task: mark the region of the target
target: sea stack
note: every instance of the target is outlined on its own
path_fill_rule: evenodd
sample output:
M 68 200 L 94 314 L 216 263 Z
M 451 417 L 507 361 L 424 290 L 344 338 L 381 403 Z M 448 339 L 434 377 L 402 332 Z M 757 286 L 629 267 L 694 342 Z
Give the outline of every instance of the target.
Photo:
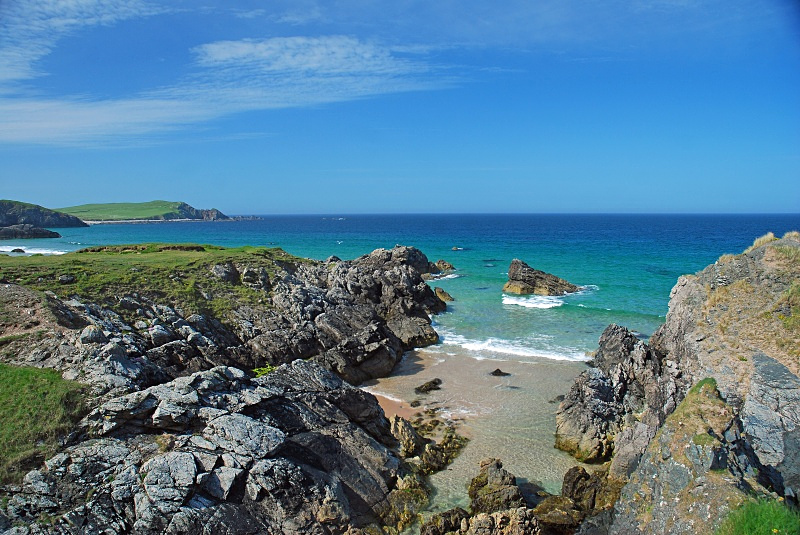
M 524 262 L 518 259 L 513 259 L 508 271 L 509 280 L 503 287 L 503 292 L 523 295 L 528 294 L 546 295 L 550 296 L 561 295 L 578 291 L 579 287 L 565 280 L 551 274 L 532 268 Z

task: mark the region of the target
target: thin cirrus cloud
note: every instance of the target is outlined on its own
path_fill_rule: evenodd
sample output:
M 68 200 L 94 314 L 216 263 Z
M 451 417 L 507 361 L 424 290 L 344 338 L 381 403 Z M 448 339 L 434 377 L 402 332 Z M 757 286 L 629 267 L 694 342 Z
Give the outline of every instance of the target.
M 395 50 L 347 36 L 297 37 L 214 42 L 194 47 L 195 71 L 193 75 L 168 87 L 163 87 L 132 98 L 94 101 L 85 98 L 36 99 L 20 97 L 0 99 L 0 141 L 13 142 L 67 144 L 112 140 L 116 143 L 124 136 L 138 137 L 207 121 L 234 112 L 305 106 L 366 97 L 381 94 L 443 87 L 452 80 L 442 76 L 429 76 L 435 68 L 404 50 Z
M 34 78 L 46 74 L 36 70 L 35 63 L 54 49 L 60 39 L 92 26 L 109 26 L 128 19 L 146 17 L 164 13 L 167 9 L 137 0 L 4 0 L 0 5 L 0 91 L 9 89 L 2 87 L 12 82 Z

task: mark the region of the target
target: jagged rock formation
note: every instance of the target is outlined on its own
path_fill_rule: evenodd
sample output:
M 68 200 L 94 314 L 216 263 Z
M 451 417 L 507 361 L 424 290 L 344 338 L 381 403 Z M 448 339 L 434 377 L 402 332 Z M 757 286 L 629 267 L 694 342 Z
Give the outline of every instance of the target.
M 593 360 L 594 366 L 580 374 L 557 411 L 556 447 L 565 450 L 583 462 L 603 462 L 610 459 L 612 452 L 616 452 L 611 470 L 612 475 L 626 478 L 635 467 L 639 456 L 665 419 L 676 407 L 686 382 L 676 364 L 637 338 L 625 328 L 612 323 L 601 336 L 598 349 Z
M 184 202 L 179 202 L 175 211 L 171 213 L 165 214 L 162 218 L 166 220 L 175 219 L 196 219 L 210 221 L 215 221 L 230 220 L 231 218 L 215 208 L 209 209 L 197 209 Z
M 407 526 L 429 497 L 421 475 L 442 469 L 465 443 L 449 426 L 426 424 L 444 432 L 439 443 L 422 436 L 404 419 L 387 420 L 374 396 L 347 384 L 389 372 L 406 348 L 437 341 L 428 315 L 445 307 L 422 280 L 420 269 L 427 269 L 428 259 L 415 248 L 398 247 L 390 251 L 380 250 L 350 262 L 279 261 L 278 271 L 234 261 L 205 267 L 219 284 L 245 287 L 264 299 L 260 307 L 251 299 L 232 302 L 227 316 L 189 314 L 134 291 L 109 296 L 101 303 L 62 298 L 3 281 L 0 285 L 0 358 L 5 362 L 59 369 L 65 377 L 90 383 L 96 408 L 66 440 L 63 449 L 17 486 L 7 486 L 0 512 L 0 532 L 19 534 L 58 533 L 344 533 L 358 535 L 363 527 L 373 532 L 381 526 Z M 258 379 L 242 370 L 281 365 Z M 76 276 L 63 273 L 65 288 L 79 284 Z
M 61 236 L 56 232 L 52 231 L 29 224 L 17 224 L 4 227 L 0 227 L 0 239 L 23 239 L 46 238 L 57 238 Z
M 561 295 L 578 291 L 579 287 L 563 279 L 536 269 L 532 268 L 524 262 L 518 259 L 513 259 L 508 270 L 508 274 L 509 280 L 503 287 L 502 291 L 507 293 L 522 294 L 533 294 L 550 296 Z
M 302 360 L 280 367 L 265 377 L 252 380 L 237 368 L 219 367 L 111 400 L 95 410 L 84 420 L 86 439 L 49 459 L 41 470 L 29 472 L 19 490 L 12 493 L 6 509 L 9 521 L 25 526 L 14 533 L 338 533 L 390 519 L 401 487 L 407 489 L 421 486 L 390 447 L 396 445 L 385 416 L 373 396 L 351 386 L 319 366 Z M 30 524 L 46 516 L 55 520 L 47 529 Z
M 16 225 L 27 224 L 42 228 L 84 227 L 88 225 L 76 217 L 51 210 L 37 205 L 8 200 L 0 200 L 0 227 L 5 227 Z
M 392 250 L 379 250 L 349 262 L 284 264 L 272 281 L 263 268 L 233 264 L 213 265 L 211 275 L 232 286 L 241 285 L 262 293 L 267 304 L 258 307 L 247 301 L 229 303 L 233 309 L 224 323 L 214 316 L 195 314 L 183 315 L 179 308 L 165 305 L 134 292 L 109 297 L 105 304 L 60 299 L 50 292 L 41 306 L 42 323 L 28 332 L 38 331 L 35 342 L 25 339 L 9 344 L 5 362 L 54 368 L 64 372 L 64 377 L 91 384 L 99 394 L 118 395 L 219 365 L 251 369 L 268 365 L 275 366 L 301 358 L 312 359 L 354 384 L 388 374 L 407 349 L 436 343 L 438 336 L 431 326 L 429 314 L 443 311 L 445 306 L 422 279 L 419 269 L 427 269 L 426 257 L 414 248 L 398 247 Z M 31 291 L 10 284 L 6 289 L 19 294 Z
M 593 367 L 580 375 L 558 409 L 557 445 L 583 459 L 593 461 L 611 460 L 606 481 L 607 490 L 626 483 L 615 507 L 585 521 L 579 534 L 695 533 L 712 531 L 729 510 L 743 501 L 746 492 L 782 497 L 796 504 L 800 481 L 800 404 L 799 360 L 800 327 L 800 235 L 791 232 L 781 240 L 763 240 L 740 256 L 727 255 L 696 275 L 681 277 L 672 292 L 666 322 L 645 345 L 622 327 L 611 325 L 602 336 Z

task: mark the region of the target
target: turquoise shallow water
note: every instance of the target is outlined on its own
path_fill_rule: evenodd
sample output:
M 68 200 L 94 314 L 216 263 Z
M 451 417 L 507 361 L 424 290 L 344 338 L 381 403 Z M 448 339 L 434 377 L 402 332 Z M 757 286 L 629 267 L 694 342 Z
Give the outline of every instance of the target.
M 367 387 L 371 390 L 399 400 L 411 401 L 414 387 L 435 376 L 444 379 L 442 390 L 430 394 L 426 400 L 454 419 L 464 419 L 463 429 L 473 440 L 452 468 L 432 478 L 438 491 L 434 509 L 467 502 L 465 484 L 476 471 L 479 459 L 488 455 L 503 458 L 511 472 L 558 492 L 563 472 L 575 463 L 569 457 L 552 448 L 555 405 L 548 401 L 566 392 L 606 326 L 615 321 L 647 337 L 665 320 L 670 290 L 680 275 L 699 271 L 725 253 L 740 253 L 757 237 L 771 231 L 778 235 L 800 228 L 800 215 L 670 215 L 353 215 L 347 216 L 282 216 L 253 221 L 99 225 L 80 229 L 59 229 L 62 239 L 1 242 L 0 253 L 19 246 L 31 252 L 63 252 L 94 245 L 145 242 L 194 242 L 229 246 L 248 245 L 278 246 L 295 255 L 323 259 L 333 254 L 347 260 L 378 248 L 404 244 L 419 247 L 431 260 L 444 259 L 456 265 L 456 273 L 431 283 L 448 291 L 456 300 L 433 321 L 442 339 L 438 345 L 409 354 L 393 375 Z M 504 296 L 501 291 L 511 259 L 520 258 L 536 268 L 555 274 L 583 287 L 579 294 L 556 298 Z M 497 366 L 513 375 L 499 379 L 488 375 Z

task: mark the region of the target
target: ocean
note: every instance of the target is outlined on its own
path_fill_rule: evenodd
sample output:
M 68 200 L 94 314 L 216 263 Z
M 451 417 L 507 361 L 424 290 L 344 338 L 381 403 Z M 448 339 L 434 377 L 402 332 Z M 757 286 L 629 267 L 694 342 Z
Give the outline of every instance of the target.
M 59 229 L 61 239 L 3 241 L 0 253 L 23 247 L 27 253 L 61 253 L 97 245 L 148 242 L 206 243 L 226 246 L 257 245 L 280 247 L 294 255 L 318 259 L 333 255 L 349 260 L 380 247 L 390 248 L 397 244 L 418 246 L 431 260 L 445 259 L 458 269 L 450 275 L 432 282 L 455 297 L 445 313 L 432 318 L 442 340 L 435 346 L 408 353 L 390 377 L 370 383 L 366 389 L 406 404 L 416 398 L 413 388 L 434 377 L 442 379 L 442 388 L 427 395 L 423 400 L 460 424 L 472 441 L 450 468 L 431 478 L 436 490 L 434 510 L 467 505 L 466 484 L 477 471 L 480 459 L 497 456 L 512 473 L 551 492 L 559 492 L 563 473 L 576 462 L 552 447 L 557 396 L 567 392 L 574 377 L 582 371 L 604 328 L 611 323 L 622 324 L 646 339 L 664 322 L 670 291 L 680 275 L 699 271 L 725 253 L 740 253 L 758 237 L 772 230 L 777 236 L 800 228 L 799 215 L 481 215 L 341 215 L 265 216 L 261 219 L 224 222 L 172 222 L 145 224 L 103 224 L 87 228 Z M 581 292 L 563 297 L 512 296 L 501 293 L 511 259 L 515 258 L 581 286 Z M 511 375 L 498 377 L 489 374 L 497 367 Z

